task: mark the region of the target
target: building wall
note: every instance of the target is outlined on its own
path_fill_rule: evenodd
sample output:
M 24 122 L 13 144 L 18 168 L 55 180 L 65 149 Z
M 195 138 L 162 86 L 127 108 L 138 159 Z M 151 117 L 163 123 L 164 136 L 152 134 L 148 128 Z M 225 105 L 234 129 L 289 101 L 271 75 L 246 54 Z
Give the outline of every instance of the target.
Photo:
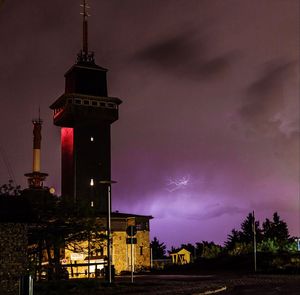
M 12 294 L 18 294 L 19 286 L 19 282 L 20 276 L 24 274 L 26 270 L 27 262 L 27 225 L 19 223 L 0 223 L 0 285 L 1 295 Z
M 112 240 L 113 244 L 112 251 L 112 264 L 114 265 L 116 274 L 119 274 L 123 271 L 131 271 L 131 245 L 126 243 L 127 233 L 124 231 L 114 231 L 112 234 Z M 133 245 L 133 253 L 134 271 L 138 271 L 150 269 L 150 242 L 149 231 L 144 230 L 142 231 L 138 231 L 136 235 L 137 243 Z M 69 250 L 65 250 L 65 256 L 62 262 L 63 265 L 67 265 L 67 269 L 69 273 L 70 278 L 84 278 L 88 277 L 88 267 L 82 264 L 88 264 L 88 241 L 82 241 L 79 246 L 84 250 L 79 254 L 80 259 L 71 261 L 73 251 Z M 103 268 L 103 257 L 98 257 L 96 258 L 90 257 L 90 263 L 100 263 L 97 267 L 99 269 Z M 106 240 L 102 242 L 103 248 L 103 255 L 107 256 L 107 251 Z M 91 266 L 90 277 L 94 277 L 95 275 L 94 270 L 96 266 Z M 72 262 L 72 270 L 70 265 Z
M 116 273 L 120 273 L 122 271 L 131 271 L 131 244 L 126 244 L 126 240 L 127 236 L 126 232 L 113 232 L 113 263 L 115 266 Z M 138 271 L 150 269 L 150 242 L 149 231 L 138 231 L 136 235 L 137 243 L 132 245 L 133 259 L 134 271 Z

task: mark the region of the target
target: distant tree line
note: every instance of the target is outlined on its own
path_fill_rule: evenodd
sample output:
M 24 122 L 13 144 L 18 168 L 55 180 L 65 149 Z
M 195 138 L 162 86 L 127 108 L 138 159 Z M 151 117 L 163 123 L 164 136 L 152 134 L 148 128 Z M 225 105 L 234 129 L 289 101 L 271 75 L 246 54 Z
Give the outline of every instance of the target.
M 255 236 L 257 252 L 275 253 L 288 252 L 297 252 L 297 245 L 294 237 L 290 237 L 288 229 L 287 223 L 280 218 L 279 214 L 276 211 L 273 215 L 272 220 L 266 218 L 261 227 L 258 220 L 255 220 L 253 213 L 249 213 L 245 219 L 241 224 L 240 230 L 233 229 L 228 236 L 223 246 L 207 241 L 196 242 L 195 244 L 183 244 L 178 248 L 172 247 L 168 252 L 169 254 L 182 248 L 184 248 L 191 252 L 191 254 L 194 259 L 207 258 L 215 258 L 221 255 L 230 255 L 232 256 L 252 253 L 254 249 L 254 234 Z M 152 254 L 153 259 L 161 259 L 166 257 L 167 252 L 165 244 L 154 237 L 153 241 L 151 242 Z

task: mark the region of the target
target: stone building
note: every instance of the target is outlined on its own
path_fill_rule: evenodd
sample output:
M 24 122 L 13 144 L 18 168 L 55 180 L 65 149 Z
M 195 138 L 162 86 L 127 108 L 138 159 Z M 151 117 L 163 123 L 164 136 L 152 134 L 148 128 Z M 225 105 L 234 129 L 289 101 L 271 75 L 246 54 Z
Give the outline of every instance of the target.
M 116 212 L 112 214 L 112 263 L 117 274 L 131 270 L 131 246 L 132 248 L 132 265 L 134 271 L 149 270 L 150 268 L 150 248 L 149 225 L 149 221 L 153 217 L 138 215 L 120 213 Z M 107 243 L 105 239 L 96 241 L 92 237 L 89 243 L 86 239 L 85 241 L 77 242 L 77 250 L 73 249 L 75 248 L 72 243 L 65 245 L 65 251 L 61 261 L 63 266 L 67 269 L 70 278 L 82 278 L 93 277 L 103 273 L 103 269 L 107 262 Z M 136 244 L 128 244 L 128 236 L 126 230 L 129 225 L 133 225 L 136 227 L 137 231 L 134 237 L 136 240 Z M 98 217 L 99 230 L 105 235 L 106 221 L 106 217 L 102 218 Z

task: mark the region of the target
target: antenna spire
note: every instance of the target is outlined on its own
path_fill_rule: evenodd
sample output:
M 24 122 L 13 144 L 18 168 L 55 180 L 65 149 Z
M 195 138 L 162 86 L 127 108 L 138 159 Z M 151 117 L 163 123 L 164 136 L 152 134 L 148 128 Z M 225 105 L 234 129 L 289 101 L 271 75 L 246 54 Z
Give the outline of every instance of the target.
M 87 0 L 82 0 L 82 4 L 79 5 L 82 7 L 82 12 L 80 13 L 82 16 L 83 25 L 82 38 L 82 48 L 79 54 L 78 55 L 77 62 L 85 62 L 94 63 L 94 54 L 88 50 L 88 17 L 90 16 L 88 12 L 88 10 L 90 7 L 87 2 Z
M 83 3 L 79 6 L 81 6 L 83 10 L 81 13 L 81 14 L 83 17 L 83 40 L 82 49 L 84 53 L 88 53 L 88 19 L 89 13 L 88 15 L 87 9 L 90 8 L 87 3 L 87 0 L 83 0 Z

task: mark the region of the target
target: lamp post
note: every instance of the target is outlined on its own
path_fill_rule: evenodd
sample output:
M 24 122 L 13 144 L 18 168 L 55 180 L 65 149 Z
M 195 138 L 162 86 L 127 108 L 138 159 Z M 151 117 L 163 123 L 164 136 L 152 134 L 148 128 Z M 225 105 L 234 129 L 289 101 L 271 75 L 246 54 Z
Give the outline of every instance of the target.
M 116 181 L 108 180 L 104 180 L 99 182 L 101 183 L 99 184 L 107 185 L 108 190 L 107 201 L 107 247 L 108 267 L 108 281 L 110 285 L 112 281 L 111 261 L 111 184 L 117 183 Z
M 253 210 L 253 242 L 254 258 L 254 270 L 256 273 L 257 269 L 257 249 L 256 232 L 256 228 L 255 215 Z

